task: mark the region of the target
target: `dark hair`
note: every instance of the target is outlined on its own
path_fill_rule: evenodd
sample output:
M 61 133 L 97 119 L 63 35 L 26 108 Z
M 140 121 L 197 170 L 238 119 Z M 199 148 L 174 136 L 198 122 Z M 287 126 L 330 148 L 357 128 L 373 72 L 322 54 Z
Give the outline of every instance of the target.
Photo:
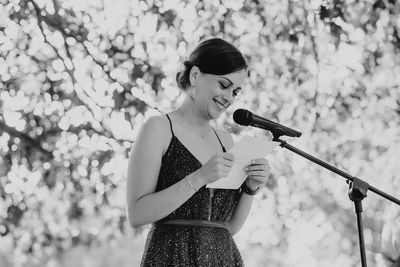
M 201 72 L 208 74 L 223 75 L 239 71 L 243 69 L 247 69 L 247 64 L 241 52 L 234 46 L 230 43 L 219 38 L 213 38 L 200 42 L 192 52 L 187 60 L 183 61 L 184 68 L 176 74 L 176 80 L 179 88 L 186 90 L 190 85 L 189 75 L 192 67 L 197 66 Z

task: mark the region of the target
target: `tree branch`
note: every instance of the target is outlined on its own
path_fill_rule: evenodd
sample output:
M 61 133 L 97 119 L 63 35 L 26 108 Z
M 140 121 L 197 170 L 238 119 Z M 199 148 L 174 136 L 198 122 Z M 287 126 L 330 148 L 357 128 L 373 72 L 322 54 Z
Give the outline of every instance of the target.
M 23 140 L 27 143 L 36 148 L 50 160 L 54 157 L 51 151 L 49 151 L 45 149 L 41 146 L 40 142 L 34 139 L 25 133 L 17 131 L 15 128 L 9 126 L 2 121 L 4 120 L 0 120 L 0 129 L 1 129 L 6 132 L 11 136 L 17 137 Z
M 307 18 L 309 14 L 306 7 L 306 3 L 304 2 L 303 1 L 302 7 L 304 12 L 304 16 L 306 23 L 305 31 L 310 38 L 310 39 L 312 46 L 312 50 L 313 54 L 317 67 L 317 71 L 315 79 L 316 80 L 315 85 L 315 87 L 313 99 L 314 103 L 317 103 L 317 99 L 319 94 L 319 85 L 320 65 L 320 61 L 316 41 L 311 29 L 312 28 L 309 24 Z M 310 127 L 309 130 L 311 132 L 314 130 L 315 126 L 315 122 L 316 122 L 318 118 L 318 113 L 316 108 L 314 111 L 314 116 L 310 116 L 310 118 L 314 121 L 310 121 L 309 124 Z
M 66 53 L 72 67 L 68 67 L 63 56 L 59 52 L 58 50 L 48 39 L 41 24 L 44 20 L 39 7 L 33 0 L 29 0 L 33 5 L 35 9 L 37 15 L 38 21 L 38 26 L 43 36 L 45 41 L 53 50 L 61 61 L 62 61 L 65 68 L 73 83 L 75 91 L 78 96 L 78 100 L 82 105 L 86 106 L 91 113 L 94 119 L 96 119 L 98 124 L 102 126 L 102 130 L 107 132 L 106 128 L 102 122 L 101 118 L 97 118 L 96 113 L 101 114 L 100 109 L 96 104 L 91 98 L 89 93 L 85 92 L 85 90 L 79 84 L 76 79 L 74 75 L 75 69 L 72 58 L 71 54 L 70 54 L 68 45 L 65 38 L 66 34 L 64 31 L 60 31 L 63 35 L 64 39 L 64 48 L 66 49 Z M 81 99 L 81 98 L 87 99 L 85 101 Z M 110 132 L 109 135 L 113 136 Z
M 112 77 L 111 72 L 108 67 L 108 65 L 106 69 L 106 64 L 97 59 L 96 58 L 89 50 L 87 46 L 85 45 L 83 41 L 77 39 L 77 38 L 73 38 L 79 43 L 80 43 L 86 52 L 88 56 L 90 56 L 95 63 L 99 66 L 100 66 L 103 71 L 111 81 L 117 83 L 123 87 L 125 91 L 130 91 L 129 89 L 134 86 L 130 84 L 123 83 Z M 144 103 L 145 105 L 162 113 L 156 106 L 151 104 L 152 103 L 147 102 L 140 97 L 141 96 L 136 95 L 132 92 L 129 92 L 137 99 L 138 99 Z

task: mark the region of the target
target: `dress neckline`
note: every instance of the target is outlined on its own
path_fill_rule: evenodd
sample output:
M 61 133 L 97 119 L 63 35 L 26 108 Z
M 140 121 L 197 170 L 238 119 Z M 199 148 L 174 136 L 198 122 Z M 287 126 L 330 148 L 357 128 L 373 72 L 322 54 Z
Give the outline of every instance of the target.
M 173 135 L 172 138 L 173 139 L 175 139 L 179 144 L 181 146 L 189 153 L 191 157 L 195 159 L 201 166 L 202 167 L 204 165 L 190 150 L 181 142 L 177 136 Z M 171 141 L 172 143 L 172 140 Z

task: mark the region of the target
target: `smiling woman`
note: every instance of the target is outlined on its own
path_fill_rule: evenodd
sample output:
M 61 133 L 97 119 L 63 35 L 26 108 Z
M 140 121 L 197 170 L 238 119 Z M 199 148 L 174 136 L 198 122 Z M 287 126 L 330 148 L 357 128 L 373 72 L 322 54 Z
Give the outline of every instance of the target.
M 265 159 L 259 159 L 246 167 L 248 177 L 240 189 L 231 190 L 223 189 L 209 189 L 206 185 L 228 175 L 233 163 L 233 155 L 227 152 L 233 145 L 233 138 L 225 130 L 211 128 L 210 122 L 218 118 L 234 101 L 246 77 L 247 64 L 239 50 L 231 44 L 221 39 L 215 38 L 201 42 L 184 63 L 185 68 L 176 75 L 177 84 L 185 93 L 185 99 L 177 109 L 167 114 L 150 118 L 142 127 L 138 135 L 129 159 L 127 192 L 128 218 L 131 225 L 137 227 L 148 224 L 153 224 L 148 236 L 141 266 L 243 266 L 243 261 L 232 235 L 238 232 L 247 218 L 251 205 L 253 196 L 265 182 L 269 173 L 268 165 Z

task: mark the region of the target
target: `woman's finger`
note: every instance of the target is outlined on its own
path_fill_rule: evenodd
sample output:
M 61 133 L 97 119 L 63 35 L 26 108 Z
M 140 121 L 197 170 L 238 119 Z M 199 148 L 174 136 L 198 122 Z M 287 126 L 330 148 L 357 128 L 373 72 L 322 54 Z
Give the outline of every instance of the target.
M 250 171 L 252 172 L 247 172 L 247 176 L 248 175 L 253 177 L 258 176 L 267 178 L 268 174 L 266 171 Z
M 266 166 L 262 165 L 257 165 L 255 166 L 248 166 L 244 168 L 244 171 L 248 172 L 255 171 L 262 171 L 269 172 L 269 170 Z
M 268 164 L 268 161 L 264 158 L 258 158 L 260 159 L 255 159 L 250 162 L 251 165 Z
M 249 165 L 245 167 L 245 171 L 260 171 L 258 170 L 265 171 L 269 171 L 269 167 L 266 165 Z

